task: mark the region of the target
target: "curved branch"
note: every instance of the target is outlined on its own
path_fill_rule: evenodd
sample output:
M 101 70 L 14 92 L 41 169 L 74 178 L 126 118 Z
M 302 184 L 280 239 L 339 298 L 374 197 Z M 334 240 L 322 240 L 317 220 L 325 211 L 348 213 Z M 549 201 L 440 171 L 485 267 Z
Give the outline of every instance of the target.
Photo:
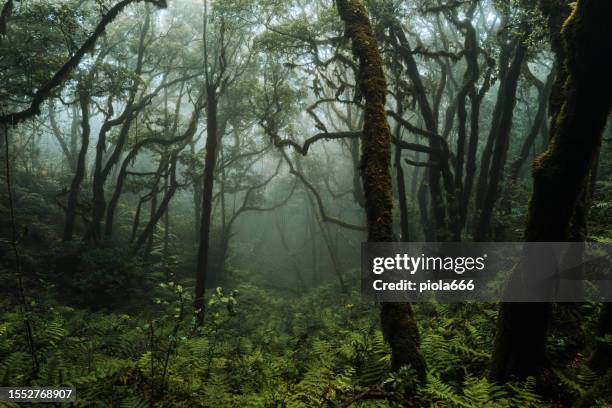
M 325 209 L 322 198 L 317 190 L 305 177 L 302 173 L 296 170 L 291 161 L 284 150 L 280 149 L 281 153 L 283 156 L 289 167 L 289 172 L 294 175 L 303 183 L 306 188 L 312 192 L 317 202 L 317 204 L 322 221 L 333 223 L 345 228 L 360 231 L 366 231 L 366 226 L 360 226 L 345 222 L 336 218 L 326 215 Z
M 403 140 L 393 137 L 391 142 L 401 149 L 410 150 L 426 153 L 433 155 L 444 156 L 444 152 L 438 149 L 428 146 L 407 142 Z
M 417 167 L 435 167 L 439 166 L 439 163 L 435 162 L 419 162 L 415 161 L 405 158 L 404 161 L 408 164 Z
M 310 145 L 320 140 L 329 140 L 349 138 L 361 138 L 361 131 L 330 132 L 319 133 L 305 140 L 302 145 L 290 139 L 281 139 L 276 133 L 272 132 L 269 128 L 262 124 L 262 126 L 266 132 L 271 136 L 276 147 L 281 148 L 285 146 L 291 146 L 299 153 L 305 157 L 309 149 Z
M 310 145 L 320 140 L 331 140 L 348 138 L 357 139 L 361 137 L 361 131 L 349 131 L 339 132 L 319 133 L 305 140 L 302 145 L 290 139 L 282 139 L 269 128 L 262 124 L 263 129 L 272 137 L 275 146 L 281 148 L 287 146 L 291 146 L 299 153 L 304 156 L 307 155 Z M 411 150 L 436 155 L 445 155 L 445 151 L 416 143 L 410 143 L 393 137 L 392 141 L 399 149 Z M 424 132 L 431 133 L 426 131 L 421 129 Z M 439 135 L 431 134 L 440 137 Z
M 10 126 L 14 126 L 34 116 L 40 114 L 40 108 L 43 102 L 50 96 L 52 91 L 58 86 L 65 82 L 70 74 L 78 65 L 87 53 L 93 51 L 97 41 L 104 33 L 107 27 L 119 14 L 124 9 L 130 4 L 144 1 L 155 5 L 160 8 L 166 8 L 166 0 L 123 0 L 110 9 L 98 24 L 93 32 L 90 36 L 76 52 L 53 76 L 47 83 L 37 90 L 29 107 L 23 110 L 0 116 L 0 124 Z
M 282 200 L 268 207 L 257 207 L 248 205 L 248 200 L 251 193 L 255 190 L 266 186 L 273 178 L 277 176 L 280 169 L 281 160 L 275 171 L 270 177 L 259 184 L 251 187 L 248 189 L 241 206 L 232 216 L 228 225 L 228 229 L 233 224 L 240 214 L 249 211 L 269 212 L 279 208 L 286 204 L 292 197 L 294 192 L 297 185 L 297 181 L 295 182 L 288 195 Z
M 386 110 L 387 114 L 404 127 L 409 131 L 415 134 L 437 139 L 444 144 L 448 144 L 445 138 L 440 135 L 434 132 L 424 129 L 418 127 L 412 124 L 402 117 L 397 113 L 391 110 Z

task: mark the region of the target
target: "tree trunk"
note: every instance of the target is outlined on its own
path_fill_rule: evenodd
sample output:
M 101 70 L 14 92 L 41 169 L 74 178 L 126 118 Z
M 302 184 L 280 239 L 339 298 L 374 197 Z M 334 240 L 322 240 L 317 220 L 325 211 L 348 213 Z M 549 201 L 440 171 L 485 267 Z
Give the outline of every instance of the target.
M 564 93 L 563 88 L 567 78 L 567 73 L 565 64 L 566 58 L 566 51 L 561 34 L 563 23 L 570 14 L 571 8 L 568 1 L 564 0 L 539 0 L 538 7 L 547 21 L 549 42 L 555 57 L 554 65 L 558 68 L 555 73 L 554 81 L 552 85 L 548 102 L 548 113 L 551 119 L 551 126 L 554 127 L 556 122 L 556 118 L 563 104 L 564 98 Z
M 517 44 L 512 62 L 504 79 L 505 84 L 500 90 L 499 98 L 497 103 L 501 104 L 499 120 L 498 124 L 491 129 L 495 134 L 495 147 L 493 153 L 491 167 L 487 178 L 488 184 L 485 191 L 484 198 L 475 227 L 474 236 L 474 241 L 482 241 L 486 239 L 489 230 L 494 207 L 499 194 L 499 186 L 500 182 L 503 177 L 503 171 L 505 166 L 509 144 L 512 124 L 512 119 L 516 102 L 516 92 L 521 69 L 527 50 L 527 46 L 521 42 Z
M 518 179 L 524 164 L 528 161 L 529 154 L 533 147 L 538 134 L 539 134 L 543 123 L 546 119 L 546 108 L 556 69 L 554 67 L 547 77 L 545 82 L 542 86 L 538 88 L 538 100 L 537 98 L 538 108 L 534 120 L 529 133 L 523 143 L 518 157 L 512 164 L 510 172 L 510 179 L 514 180 Z
M 216 163 L 218 139 L 217 130 L 217 103 L 218 103 L 216 87 L 209 85 L 206 90 L 207 94 L 207 103 L 206 107 L 207 115 L 207 133 L 204 176 L 203 182 L 200 231 L 198 257 L 196 275 L 196 286 L 195 293 L 194 308 L 197 314 L 197 320 L 198 324 L 202 325 L 204 321 L 204 297 L 209 263 L 210 235 L 212 212 L 212 204 L 214 181 L 214 172 Z
M 154 230 L 157 223 L 167 211 L 170 202 L 178 187 L 176 176 L 177 158 L 178 152 L 174 151 L 169 164 L 170 167 L 169 172 L 170 181 L 168 186 L 158 207 L 156 197 L 152 198 L 151 216 L 141 234 L 135 244 L 135 253 L 147 242 L 147 247 L 145 250 L 145 256 L 150 252 Z
M 110 119 L 110 117 L 105 121 L 101 128 L 96 148 L 95 165 L 95 170 L 93 176 L 93 200 L 92 231 L 89 233 L 92 235 L 94 242 L 98 242 L 102 237 L 102 229 L 101 225 L 105 214 L 107 204 L 105 197 L 105 185 L 111 171 L 119 160 L 129 135 L 129 131 L 134 120 L 137 119 L 138 111 L 145 107 L 141 103 L 139 107 L 135 108 L 135 101 L 139 86 L 139 81 L 135 81 L 130 89 L 126 103 L 122 113 L 117 119 Z M 148 7 L 145 16 L 145 20 L 141 28 L 137 56 L 136 66 L 134 72 L 136 76 L 140 75 L 142 72 L 144 57 L 146 46 L 146 37 L 150 27 L 150 13 Z M 122 125 L 115 146 L 106 163 L 103 163 L 107 147 L 106 142 L 108 133 L 114 126 Z M 112 115 L 112 99 L 109 99 L 109 109 Z
M 429 208 L 428 204 L 427 183 L 428 178 L 427 173 L 430 169 L 426 169 L 423 177 L 419 185 L 417 196 L 418 203 L 419 207 L 420 217 L 420 222 L 423 229 L 424 237 L 425 241 L 430 242 L 435 241 L 435 232 L 429 217 Z
M 469 96 L 471 104 L 470 121 L 470 132 L 467 155 L 466 168 L 466 173 L 461 200 L 460 211 L 460 225 L 462 229 L 465 228 L 471 196 L 475 179 L 476 169 L 477 168 L 476 161 L 478 146 L 480 123 L 480 108 L 484 97 L 490 88 L 491 84 L 491 79 L 492 67 L 489 67 L 482 86 L 477 93 L 474 88 Z
M 608 342 L 601 340 L 597 340 L 594 352 L 590 360 L 590 366 L 597 374 L 602 375 L 612 367 L 612 345 Z M 612 335 L 612 303 L 604 303 L 604 304 L 600 313 L 597 331 L 596 336 L 597 334 L 598 339 L 602 339 L 608 336 Z
M 579 199 L 589 181 L 588 176 L 599 151 L 603 131 L 612 103 L 612 60 L 601 55 L 612 55 L 612 25 L 608 23 L 612 12 L 612 2 L 605 0 L 579 0 L 574 11 L 566 21 L 562 32 L 565 44 L 567 77 L 564 88 L 564 100 L 556 120 L 556 125 L 551 127 L 550 147 L 535 161 L 533 175 L 533 188 L 525 234 L 526 242 L 556 242 L 569 240 L 572 220 Z M 544 348 L 550 316 L 550 306 L 546 304 L 507 303 L 502 305 L 492 360 L 491 378 L 504 382 L 512 376 L 522 377 L 537 374 L 545 363 Z
M 154 222 L 157 205 L 159 189 L 157 183 L 159 183 L 159 179 L 158 179 L 154 188 L 150 208 L 150 213 L 149 218 L 142 233 L 136 242 L 135 252 L 139 251 L 142 246 L 146 243 L 145 248 L 143 252 L 143 258 L 147 260 L 152 250 L 154 241 L 154 231 L 156 224 L 157 220 Z
M 507 44 L 507 33 L 504 29 L 501 36 L 501 48 L 498 62 L 500 82 L 495 106 L 492 114 L 491 125 L 487 139 L 481 155 L 479 175 L 478 175 L 475 194 L 475 211 L 473 224 L 475 229 L 486 194 L 489 173 L 493 151 L 499 123 L 501 117 L 503 89 L 505 85 L 505 78 L 508 68 L 513 47 L 513 44 Z
M 48 107 L 49 117 L 49 123 L 50 123 L 52 132 L 60 147 L 64 156 L 69 169 L 76 174 L 77 161 L 78 159 L 74 157 L 75 150 L 71 150 L 71 148 L 62 134 L 61 130 L 59 128 L 55 115 L 55 108 L 54 103 L 50 102 Z M 72 130 L 74 130 L 74 119 L 72 125 Z
M 345 24 L 346 35 L 352 40 L 352 53 L 359 61 L 357 84 L 365 100 L 361 166 L 364 189 L 368 236 L 369 242 L 389 242 L 393 240 L 392 221 L 392 184 L 389 170 L 391 150 L 391 136 L 385 109 L 385 100 L 386 86 L 382 60 L 379 54 L 377 40 L 373 33 L 367 12 L 360 0 L 336 0 L 339 14 Z M 410 303 L 383 303 L 381 310 L 381 321 L 383 334 L 392 351 L 392 366 L 394 370 L 409 364 L 417 373 L 421 380 L 425 379 L 426 364 L 418 349 L 420 341 L 417 324 Z
M 409 242 L 409 227 L 405 180 L 401 160 L 402 149 L 396 146 L 395 145 L 394 156 L 394 166 L 396 170 L 396 178 L 397 190 L 400 213 L 400 218 L 401 242 Z M 403 108 L 400 100 L 398 99 L 397 104 L 397 112 L 401 117 L 403 114 Z M 397 123 L 396 130 L 396 138 L 401 141 L 401 125 Z M 400 94 L 398 89 L 398 98 L 400 98 Z
M 472 153 L 473 143 L 472 137 L 468 142 L 467 121 L 468 118 L 466 104 L 469 95 L 475 94 L 475 84 L 479 77 L 480 73 L 478 62 L 478 44 L 476 31 L 471 23 L 476 4 L 475 2 L 470 7 L 465 21 L 453 20 L 457 28 L 465 28 L 465 33 L 464 48 L 467 67 L 466 70 L 464 83 L 458 93 L 456 100 L 456 106 L 458 122 L 457 147 L 455 163 L 454 180 L 454 193 L 456 197 L 456 201 L 447 205 L 454 206 L 459 216 L 454 219 L 450 226 L 451 235 L 452 241 L 461 241 L 465 218 L 462 203 L 466 201 L 464 183 L 464 165 L 467 165 L 466 160 L 466 146 L 469 154 Z M 472 132 L 470 136 L 475 135 Z
M 78 195 L 81 183 L 85 177 L 86 167 L 86 159 L 90 136 L 89 109 L 90 96 L 83 90 L 79 90 L 79 96 L 80 106 L 82 111 L 81 118 L 82 127 L 81 138 L 81 148 L 78 157 L 74 176 L 71 184 L 67 203 L 65 224 L 63 234 L 63 241 L 67 242 L 72 240 L 74 231 L 74 226 L 76 218 L 76 210 L 78 202 Z
M 351 156 L 353 168 L 353 175 L 352 179 L 353 183 L 353 196 L 356 202 L 359 206 L 363 208 L 365 204 L 365 200 L 363 190 L 359 169 L 360 169 L 359 148 L 359 139 L 355 138 L 350 141 Z
M 315 206 L 311 198 L 308 194 L 308 199 L 305 204 L 308 203 L 308 211 L 307 215 L 309 219 L 308 225 L 308 229 L 310 240 L 310 246 L 311 254 L 310 258 L 311 274 L 311 281 L 312 287 L 317 287 L 321 282 L 319 270 L 317 260 L 318 256 L 317 251 L 317 215 Z

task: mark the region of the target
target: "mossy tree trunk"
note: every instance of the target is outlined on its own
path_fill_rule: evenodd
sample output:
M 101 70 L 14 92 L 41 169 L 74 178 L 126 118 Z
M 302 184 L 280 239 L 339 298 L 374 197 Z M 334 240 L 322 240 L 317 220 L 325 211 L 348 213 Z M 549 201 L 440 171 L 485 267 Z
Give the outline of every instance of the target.
M 554 76 L 554 80 L 550 92 L 548 103 L 548 113 L 551 118 L 551 124 L 554 126 L 556 118 L 563 104 L 564 97 L 563 88 L 567 78 L 567 73 L 565 63 L 566 57 L 566 53 L 561 32 L 562 27 L 564 22 L 570 14 L 571 10 L 568 0 L 539 0 L 538 7 L 540 11 L 547 21 L 547 28 L 550 46 L 555 56 L 554 66 L 557 67 Z
M 612 11 L 612 3 L 608 0 L 580 0 L 563 26 L 562 34 L 565 45 L 567 78 L 564 87 L 563 102 L 551 128 L 549 148 L 534 162 L 532 197 L 530 203 L 525 236 L 526 241 L 535 242 L 567 241 L 571 239 L 572 220 L 589 179 L 593 164 L 598 155 L 604 128 L 612 103 L 612 60 L 606 56 L 612 55 L 612 26 L 609 22 Z M 513 376 L 521 377 L 538 374 L 545 364 L 545 346 L 550 313 L 550 304 L 530 304 L 508 303 L 502 305 L 492 361 L 491 378 L 502 382 Z
M 528 160 L 530 153 L 534 147 L 536 139 L 541 130 L 543 124 L 546 119 L 546 109 L 555 72 L 559 69 L 555 67 L 551 70 L 544 83 L 538 80 L 529 70 L 528 66 L 525 64 L 524 69 L 536 88 L 538 95 L 537 101 L 538 105 L 537 111 L 533 122 L 529 132 L 522 144 L 518 158 L 512 164 L 510 170 L 510 183 L 515 182 L 519 177 L 525 164 Z
M 391 157 L 391 135 L 384 106 L 385 102 L 386 86 L 381 57 L 379 53 L 377 40 L 372 30 L 367 11 L 360 0 L 336 0 L 339 14 L 345 24 L 346 36 L 351 39 L 353 55 L 359 60 L 357 84 L 365 98 L 364 121 L 362 137 L 362 148 L 361 171 L 365 196 L 365 205 L 367 220 L 368 242 L 388 242 L 393 240 L 392 223 L 392 183 L 389 169 Z M 382 303 L 381 320 L 383 334 L 392 349 L 392 367 L 396 370 L 403 366 L 408 365 L 415 369 L 421 379 L 425 378 L 426 363 L 419 351 L 419 336 L 418 329 L 411 305 L 407 303 Z

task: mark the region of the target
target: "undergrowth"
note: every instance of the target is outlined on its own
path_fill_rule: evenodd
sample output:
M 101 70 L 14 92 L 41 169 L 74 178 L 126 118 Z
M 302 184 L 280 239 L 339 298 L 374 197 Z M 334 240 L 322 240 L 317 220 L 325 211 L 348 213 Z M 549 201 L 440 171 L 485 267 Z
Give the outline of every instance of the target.
M 417 311 L 422 323 L 422 351 L 427 360 L 429 372 L 426 384 L 417 387 L 415 374 L 408 366 L 396 373 L 391 372 L 389 351 L 378 327 L 376 306 L 360 301 L 357 292 L 340 298 L 334 286 L 323 286 L 298 297 L 245 284 L 230 292 L 217 288 L 209 297 L 204 327 L 196 327 L 191 312 L 190 290 L 170 281 L 154 289 L 153 307 L 145 313 L 125 313 L 93 312 L 52 303 L 35 305 L 29 313 L 34 329 L 35 349 L 39 366 L 35 372 L 23 331 L 23 320 L 18 312 L 4 313 L 0 328 L 0 378 L 3 386 L 48 386 L 71 385 L 77 388 L 77 407 L 140 407 L 157 406 L 180 407 L 335 407 L 354 397 L 374 390 L 389 395 L 402 395 L 416 406 L 430 407 L 548 407 L 559 406 L 539 396 L 534 378 L 501 386 L 485 379 L 496 315 L 496 305 L 480 303 L 420 305 Z M 575 368 L 554 371 L 567 393 L 563 398 L 579 398 L 596 379 L 584 365 Z M 400 403 L 388 398 L 384 400 L 356 401 L 352 407 L 398 407 Z

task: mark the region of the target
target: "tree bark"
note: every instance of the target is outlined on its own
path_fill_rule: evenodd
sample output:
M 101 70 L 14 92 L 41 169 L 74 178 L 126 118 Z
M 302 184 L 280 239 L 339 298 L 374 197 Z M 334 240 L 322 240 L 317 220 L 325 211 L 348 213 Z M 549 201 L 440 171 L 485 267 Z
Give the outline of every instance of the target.
M 502 178 L 507 156 L 507 152 L 509 147 L 514 109 L 516 102 L 516 92 L 522 65 L 527 52 L 527 46 L 520 41 L 516 46 L 515 52 L 507 73 L 504 79 L 504 84 L 499 92 L 500 94 L 497 103 L 501 104 L 500 115 L 498 125 L 492 128 L 492 132 L 495 132 L 495 147 L 493 151 L 492 161 L 488 176 L 488 183 L 482 204 L 481 211 L 478 212 L 479 217 L 475 226 L 474 235 L 474 241 L 481 241 L 485 240 L 489 231 L 492 215 L 499 193 L 499 185 Z
M 602 375 L 612 367 L 612 345 L 608 342 L 601 340 L 597 340 L 594 353 L 591 357 L 589 366 L 598 374 Z M 599 318 L 597 332 L 596 334 L 598 338 L 602 339 L 608 336 L 612 335 L 612 303 L 605 303 L 602 308 Z
M 546 109 L 551 87 L 552 87 L 553 79 L 556 70 L 553 68 L 549 74 L 544 84 L 540 87 L 538 87 L 538 97 L 537 101 L 538 105 L 537 111 L 529 133 L 523 143 L 518 158 L 513 163 L 510 170 L 510 179 L 514 180 L 518 179 L 524 165 L 527 161 L 531 150 L 546 118 Z
M 400 218 L 401 242 L 409 242 L 409 230 L 408 211 L 406 195 L 406 189 L 404 173 L 402 166 L 401 159 L 402 149 L 395 145 L 394 152 L 394 165 L 396 172 L 396 179 L 398 199 L 400 214 Z M 403 109 L 401 101 L 401 94 L 398 89 L 397 112 L 401 117 L 403 113 Z M 396 138 L 401 141 L 401 124 L 396 124 Z
M 200 231 L 198 257 L 196 273 L 196 284 L 194 306 L 197 316 L 198 324 L 202 325 L 204 321 L 204 297 L 209 266 L 210 233 L 212 216 L 212 205 L 214 181 L 214 172 L 216 164 L 218 140 L 217 127 L 217 109 L 218 99 L 216 86 L 208 85 L 206 90 L 207 98 L 207 103 L 206 107 L 207 115 L 207 133 L 204 176 L 203 181 Z
M 168 187 L 165 191 L 159 206 L 157 206 L 155 195 L 152 201 L 151 212 L 151 216 L 145 227 L 136 242 L 134 251 L 136 252 L 140 250 L 145 243 L 147 243 L 146 253 L 150 252 L 151 240 L 153 235 L 154 229 L 158 222 L 166 212 L 170 202 L 175 193 L 178 188 L 178 184 L 176 178 L 176 172 L 178 151 L 174 151 L 170 160 L 169 167 L 170 165 L 169 174 L 170 179 Z
M 612 60 L 601 56 L 612 55 L 612 25 L 608 23 L 612 12 L 612 3 L 607 0 L 579 0 L 574 11 L 564 24 L 562 33 L 565 45 L 567 78 L 565 83 L 563 103 L 556 118 L 556 125 L 551 127 L 550 147 L 534 162 L 532 195 L 525 232 L 525 240 L 531 242 L 556 242 L 569 240 L 572 220 L 580 197 L 589 180 L 589 174 L 598 154 L 606 121 L 612 104 Z M 522 377 L 538 374 L 545 365 L 545 346 L 550 313 L 550 304 L 532 304 L 508 303 L 502 304 L 492 361 L 491 377 L 498 381 L 505 381 L 513 376 Z
M 93 175 L 92 192 L 93 198 L 92 229 L 91 234 L 95 243 L 99 242 L 102 237 L 102 230 L 101 226 L 107 207 L 105 196 L 105 185 L 111 171 L 119 160 L 127 141 L 132 123 L 137 119 L 138 112 L 145 106 L 142 100 L 135 104 L 136 97 L 140 82 L 135 80 L 130 89 L 126 103 L 122 113 L 118 118 L 113 120 L 107 119 L 102 126 L 96 147 L 95 170 Z M 140 33 L 137 59 L 134 72 L 137 77 L 142 73 L 144 57 L 146 46 L 146 38 L 150 25 L 150 14 L 148 7 Z M 122 125 L 114 148 L 107 161 L 103 165 L 104 155 L 107 149 L 106 142 L 108 132 L 115 126 Z M 112 113 L 112 99 L 109 98 L 109 108 Z
M 498 125 L 501 117 L 503 88 L 506 85 L 504 80 L 510 63 L 510 59 L 513 48 L 513 44 L 507 42 L 508 33 L 505 29 L 501 34 L 500 39 L 500 54 L 498 61 L 500 83 L 498 91 L 496 103 L 492 114 L 491 125 L 487 139 L 481 155 L 480 168 L 476 184 L 475 201 L 474 227 L 477 225 L 479 216 L 479 209 L 482 208 L 486 193 L 489 173 Z
M 551 118 L 551 126 L 554 127 L 556 119 L 564 100 L 564 93 L 563 88 L 567 78 L 567 73 L 565 64 L 566 58 L 566 51 L 561 34 L 563 23 L 570 14 L 571 8 L 567 0 L 539 0 L 538 7 L 547 21 L 549 42 L 555 57 L 555 61 L 554 65 L 558 68 L 555 73 L 554 81 L 551 87 L 548 103 L 548 113 Z
M 76 165 L 75 173 L 70 187 L 66 211 L 66 216 L 63 234 L 63 242 L 72 241 L 73 237 L 75 220 L 76 220 L 76 211 L 78 203 L 78 195 L 81 184 L 85 176 L 86 166 L 86 159 L 90 136 L 89 109 L 90 96 L 83 90 L 79 90 L 79 100 L 81 111 L 81 124 L 82 128 L 81 135 L 81 146 Z
M 52 132 L 60 147 L 65 158 L 69 168 L 72 172 L 76 172 L 77 162 L 78 158 L 74 156 L 75 150 L 71 150 L 71 148 L 66 141 L 57 123 L 55 115 L 55 107 L 53 103 L 49 103 L 48 109 L 49 113 L 49 122 L 51 126 Z
M 471 104 L 470 121 L 470 132 L 468 146 L 465 178 L 461 200 L 460 211 L 460 224 L 462 229 L 465 228 L 468 214 L 468 209 L 474 184 L 477 166 L 476 162 L 480 127 L 480 108 L 484 97 L 490 88 L 491 84 L 491 78 L 493 66 L 489 66 L 483 84 L 477 93 L 475 89 L 469 95 Z
M 367 12 L 360 0 L 336 0 L 339 15 L 344 22 L 346 35 L 352 42 L 352 52 L 359 62 L 357 84 L 365 100 L 361 169 L 364 188 L 368 236 L 369 242 L 389 242 L 393 240 L 392 221 L 392 184 L 389 170 L 391 150 L 391 135 L 384 108 L 386 88 L 382 59 L 379 53 L 377 40 L 372 30 Z M 381 321 L 383 334 L 392 351 L 392 366 L 394 370 L 409 364 L 417 373 L 420 379 L 424 381 L 426 368 L 425 362 L 418 349 L 420 341 L 417 325 L 411 305 L 407 303 L 384 303 L 381 308 Z

